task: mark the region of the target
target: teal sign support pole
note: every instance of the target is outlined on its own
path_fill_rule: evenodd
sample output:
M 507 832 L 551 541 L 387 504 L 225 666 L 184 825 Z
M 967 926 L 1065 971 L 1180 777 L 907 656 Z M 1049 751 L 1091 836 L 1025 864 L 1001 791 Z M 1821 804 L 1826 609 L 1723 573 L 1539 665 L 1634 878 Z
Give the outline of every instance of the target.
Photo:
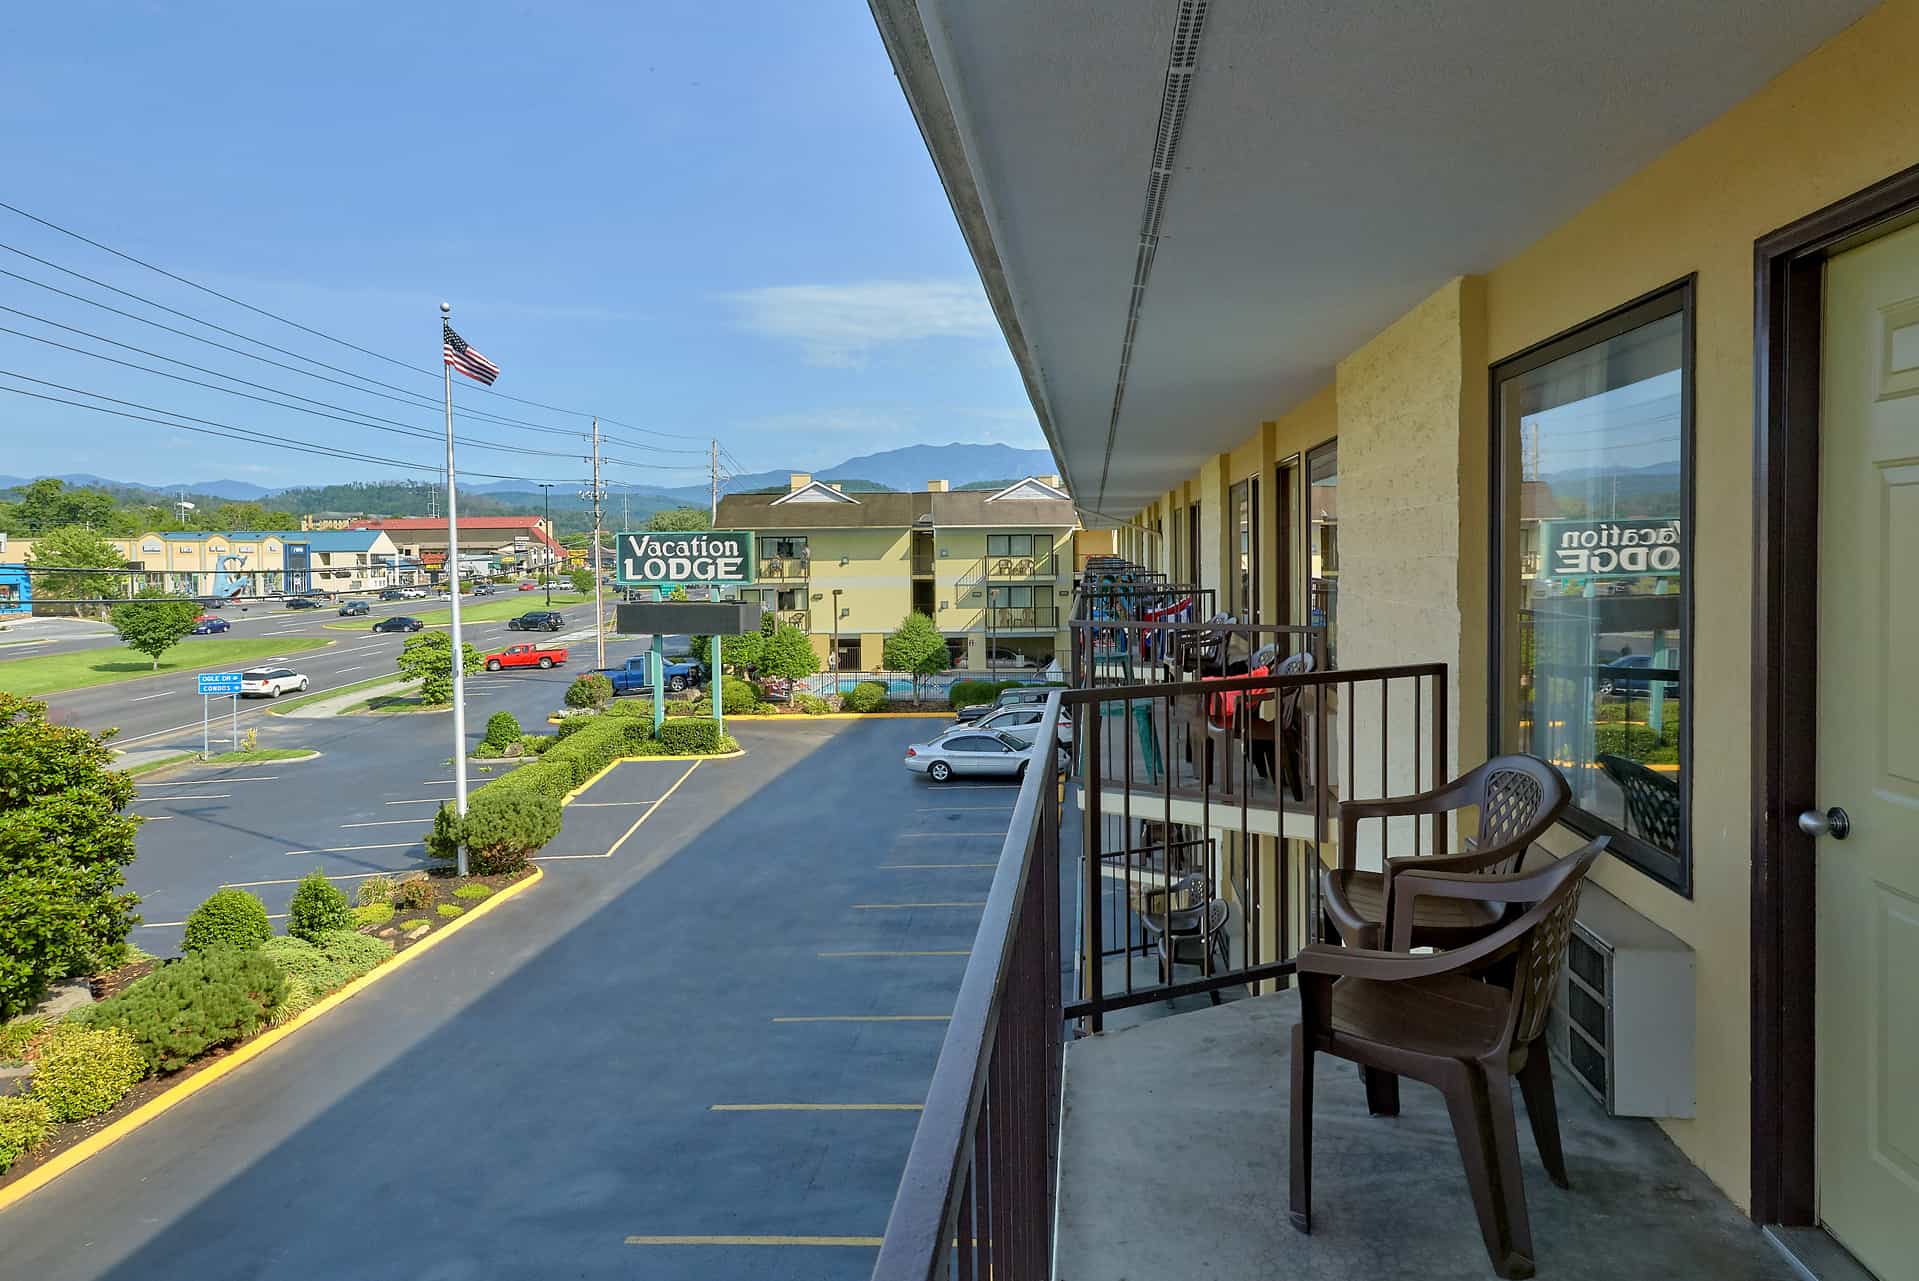
M 651 661 L 651 678 L 654 707 L 654 734 L 657 739 L 663 724 L 665 693 L 663 671 L 665 654 L 663 634 L 655 633 L 652 638 Z
M 720 733 L 724 733 L 723 696 L 723 682 L 720 674 L 721 652 L 721 637 L 717 634 L 710 637 L 710 650 L 709 677 L 712 700 L 713 719 Z

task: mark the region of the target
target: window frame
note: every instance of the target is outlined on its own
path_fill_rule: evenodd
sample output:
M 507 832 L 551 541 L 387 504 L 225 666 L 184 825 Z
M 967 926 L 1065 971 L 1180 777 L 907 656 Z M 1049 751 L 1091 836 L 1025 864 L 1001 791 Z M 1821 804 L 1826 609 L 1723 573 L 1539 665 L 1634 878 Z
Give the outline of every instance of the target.
M 1490 365 L 1488 384 L 1489 566 L 1487 635 L 1489 755 L 1508 750 L 1502 735 L 1507 694 L 1502 666 L 1505 643 L 1502 628 L 1508 605 L 1505 592 L 1506 515 L 1509 501 L 1517 500 L 1505 482 L 1506 427 L 1502 420 L 1501 383 L 1674 314 L 1681 316 L 1679 452 L 1680 456 L 1680 585 L 1681 607 L 1679 741 L 1680 835 L 1677 850 L 1665 851 L 1602 817 L 1570 804 L 1559 822 L 1585 837 L 1610 836 L 1609 853 L 1685 899 L 1693 898 L 1693 708 L 1697 701 L 1697 669 L 1694 659 L 1696 605 L 1693 576 L 1697 488 L 1695 444 L 1697 276 L 1693 273 L 1652 290 Z

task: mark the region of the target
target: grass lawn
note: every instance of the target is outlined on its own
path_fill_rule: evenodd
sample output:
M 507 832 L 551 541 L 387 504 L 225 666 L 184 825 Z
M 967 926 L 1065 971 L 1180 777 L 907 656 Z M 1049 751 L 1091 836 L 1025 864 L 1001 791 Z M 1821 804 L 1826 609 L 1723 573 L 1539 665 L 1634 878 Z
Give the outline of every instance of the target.
M 261 658 L 321 647 L 331 643 L 326 637 L 239 638 L 222 636 L 186 639 L 162 656 L 157 671 L 148 657 L 121 646 L 0 660 L 0 690 L 20 695 L 34 695 L 87 687 L 158 674 L 212 670 L 237 670 Z
M 205 764 L 248 764 L 281 761 L 303 760 L 316 757 L 320 754 L 310 749 L 256 749 L 233 751 L 212 755 L 206 758 Z
M 345 708 L 341 715 L 376 714 L 386 714 L 451 711 L 452 703 L 433 705 L 423 704 L 417 694 L 389 694 L 376 696 Z
M 478 603 L 463 603 L 461 612 L 463 622 L 500 620 L 514 617 L 531 610 L 546 609 L 544 594 L 539 592 L 514 592 L 504 598 L 484 600 Z M 451 624 L 451 612 L 449 607 L 442 606 L 409 614 L 430 626 Z M 571 592 L 554 591 L 552 608 L 557 609 L 591 603 L 591 597 Z M 363 620 L 349 620 L 326 624 L 327 628 L 335 630 L 370 631 L 371 622 Z
M 392 684 L 410 679 L 399 673 L 397 669 L 393 673 L 290 698 L 284 698 L 271 702 L 266 709 L 268 714 L 279 715 L 315 703 L 340 697 L 341 695 Z

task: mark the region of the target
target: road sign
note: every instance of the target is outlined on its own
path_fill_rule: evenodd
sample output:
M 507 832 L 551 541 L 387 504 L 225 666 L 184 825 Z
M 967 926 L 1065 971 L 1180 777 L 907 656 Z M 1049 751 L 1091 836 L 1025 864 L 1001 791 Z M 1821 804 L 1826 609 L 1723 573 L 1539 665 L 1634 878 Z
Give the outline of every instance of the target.
M 233 672 L 229 673 L 202 673 L 197 676 L 198 687 L 197 692 L 204 696 L 237 694 L 241 692 L 242 684 L 242 673 Z
M 755 581 L 754 536 L 751 531 L 698 531 L 685 533 L 644 531 L 618 533 L 615 581 L 621 586 L 708 584 L 750 584 Z

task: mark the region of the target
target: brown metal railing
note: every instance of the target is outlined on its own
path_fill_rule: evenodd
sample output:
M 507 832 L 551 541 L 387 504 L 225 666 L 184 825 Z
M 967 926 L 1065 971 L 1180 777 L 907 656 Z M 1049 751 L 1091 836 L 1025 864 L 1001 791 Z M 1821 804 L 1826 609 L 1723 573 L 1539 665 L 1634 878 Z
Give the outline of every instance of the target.
M 804 581 L 810 579 L 810 558 L 770 556 L 762 555 L 758 561 L 758 579 L 763 582 L 781 582 Z

